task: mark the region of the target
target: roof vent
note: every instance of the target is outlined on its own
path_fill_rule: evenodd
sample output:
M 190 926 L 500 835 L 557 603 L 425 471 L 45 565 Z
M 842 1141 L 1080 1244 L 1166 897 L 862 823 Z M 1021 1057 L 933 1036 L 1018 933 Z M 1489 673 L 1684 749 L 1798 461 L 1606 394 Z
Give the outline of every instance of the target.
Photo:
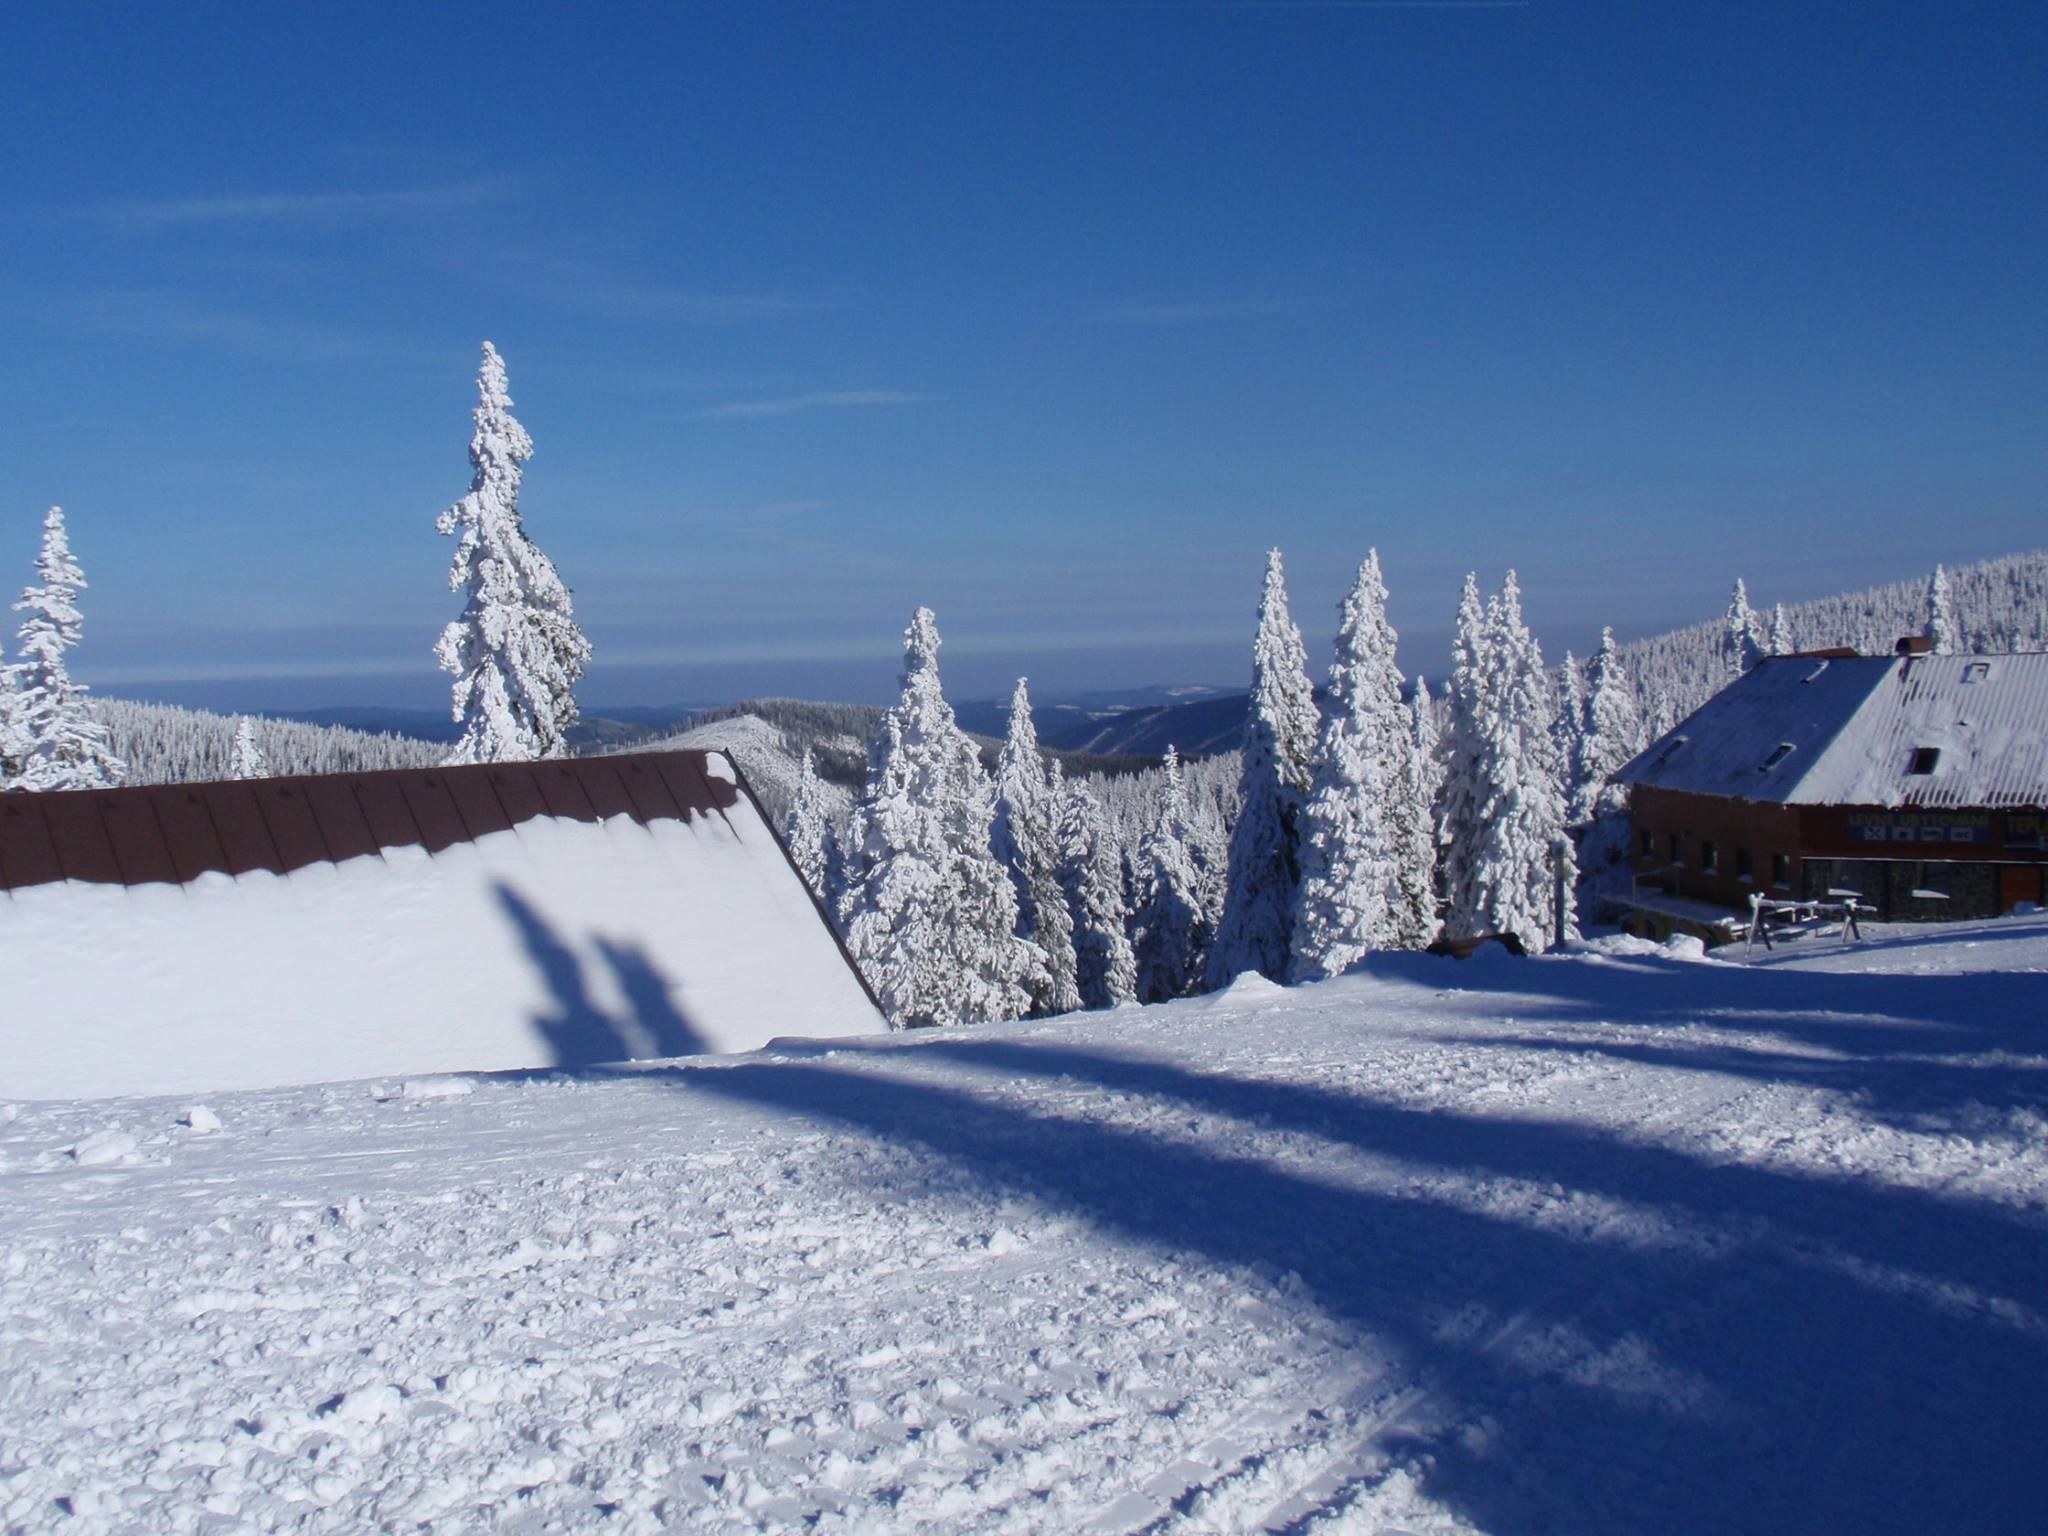
M 1796 744 L 1791 742 L 1780 742 L 1759 767 L 1759 772 L 1768 772 L 1782 763 L 1796 748 Z
M 1687 742 L 1688 738 L 1682 734 L 1669 739 L 1648 766 L 1652 770 L 1664 767 Z

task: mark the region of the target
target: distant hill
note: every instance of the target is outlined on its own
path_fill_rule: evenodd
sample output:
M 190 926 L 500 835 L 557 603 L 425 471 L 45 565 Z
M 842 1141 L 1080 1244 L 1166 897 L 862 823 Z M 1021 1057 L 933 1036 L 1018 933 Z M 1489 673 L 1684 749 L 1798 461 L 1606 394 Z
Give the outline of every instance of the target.
M 803 752 L 810 747 L 819 776 L 842 795 L 847 806 L 866 781 L 868 745 L 879 732 L 883 708 L 785 699 L 750 700 L 699 713 L 682 730 L 635 739 L 630 750 L 716 749 L 730 752 L 779 828 L 793 799 Z M 1144 758 L 1050 749 L 1070 775 L 1134 773 L 1151 765 Z M 986 765 L 993 768 L 1001 743 L 996 737 L 971 731 Z
M 1230 695 L 1234 690 L 1199 684 L 1151 685 L 1136 688 L 1085 691 L 1076 694 L 1033 696 L 1033 723 L 1043 742 L 1049 736 L 1074 733 L 1087 723 L 1132 713 L 1200 702 Z M 999 738 L 1007 734 L 1009 699 L 964 700 L 953 704 L 957 721 L 969 732 Z
M 1237 750 L 1241 742 L 1250 695 L 1239 693 L 1203 697 L 1194 701 L 1130 709 L 1061 724 L 1050 730 L 1041 726 L 1041 742 L 1051 749 L 1158 759 L 1171 744 L 1183 757 L 1196 757 Z
M 408 709 L 369 705 L 339 705 L 270 712 L 270 718 L 371 733 L 398 735 L 421 741 L 452 743 L 460 732 L 448 709 Z M 702 711 L 702 706 L 680 704 L 665 706 L 608 706 L 582 712 L 567 736 L 572 749 L 579 753 L 615 749 L 665 729 L 677 727 Z

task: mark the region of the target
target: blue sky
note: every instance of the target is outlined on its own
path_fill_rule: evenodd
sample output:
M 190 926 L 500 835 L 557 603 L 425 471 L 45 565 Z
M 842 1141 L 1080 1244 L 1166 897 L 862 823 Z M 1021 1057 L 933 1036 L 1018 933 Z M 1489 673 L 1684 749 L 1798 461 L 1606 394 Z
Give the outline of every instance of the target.
M 1761 602 L 1798 599 L 2048 542 L 2048 25 L 2039 6 L 1912 4 L 875 3 L 843 5 L 7 7 L 0 23 L 0 585 L 26 580 L 42 508 L 62 502 L 91 582 L 79 672 L 106 690 L 250 706 L 445 698 L 428 649 L 455 606 L 434 514 L 462 491 L 478 343 L 496 341 L 537 448 L 523 500 L 529 529 L 569 579 L 597 654 L 585 706 L 781 693 L 883 699 L 910 608 L 937 608 L 955 695 L 995 695 L 1025 669 L 1042 690 L 1244 678 L 1264 548 L 1286 551 L 1296 614 L 1321 658 L 1346 580 L 1369 544 L 1381 549 L 1407 669 L 1441 673 L 1462 573 L 1516 568 L 1549 653 L 1711 616 L 1738 573 Z

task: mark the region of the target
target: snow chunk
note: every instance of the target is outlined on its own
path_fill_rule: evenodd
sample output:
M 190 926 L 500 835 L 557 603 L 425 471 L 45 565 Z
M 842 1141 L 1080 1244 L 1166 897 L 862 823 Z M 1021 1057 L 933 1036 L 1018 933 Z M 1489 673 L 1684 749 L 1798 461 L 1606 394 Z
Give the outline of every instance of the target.
M 440 1099 L 466 1096 L 474 1092 L 474 1083 L 466 1079 L 451 1077 L 425 1077 L 405 1080 L 399 1092 L 399 1097 L 416 1100 Z
M 188 1128 L 194 1135 L 208 1135 L 220 1131 L 222 1124 L 217 1114 L 210 1108 L 204 1105 L 194 1105 L 187 1109 L 180 1119 L 180 1123 Z
M 1667 958 L 1692 962 L 1706 961 L 1707 957 L 1706 947 L 1702 939 L 1694 935 L 1680 933 L 1674 934 L 1662 944 L 1661 951 Z
M 704 770 L 705 777 L 712 782 L 737 785 L 737 776 L 729 757 L 721 752 L 707 753 Z
M 137 1139 L 131 1134 L 109 1128 L 89 1135 L 70 1148 L 71 1157 L 80 1165 L 95 1166 L 114 1164 L 130 1159 L 137 1149 Z

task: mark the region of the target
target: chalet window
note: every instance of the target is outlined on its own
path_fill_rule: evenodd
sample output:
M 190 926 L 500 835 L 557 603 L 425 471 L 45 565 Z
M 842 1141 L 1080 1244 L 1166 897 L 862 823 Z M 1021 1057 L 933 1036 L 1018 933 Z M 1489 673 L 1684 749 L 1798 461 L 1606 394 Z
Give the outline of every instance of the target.
M 1669 863 L 1675 866 L 1682 863 L 1682 839 L 1680 833 L 1672 832 L 1667 835 L 1667 849 Z
M 1759 771 L 1768 772 L 1783 762 L 1796 748 L 1796 744 L 1791 742 L 1780 742 L 1772 751 L 1761 765 Z
M 1702 839 L 1700 846 L 1700 867 L 1703 872 L 1715 872 L 1718 867 L 1718 861 L 1716 845 L 1712 840 Z
M 1751 850 L 1747 847 L 1738 846 L 1735 851 L 1735 873 L 1737 879 L 1746 882 L 1753 881 L 1753 859 Z
M 1772 868 L 1772 883 L 1775 888 L 1789 889 L 1791 884 L 1790 878 L 1789 855 L 1774 852 L 1771 856 Z
M 1910 895 L 1917 900 L 1947 900 L 1950 894 L 1949 885 L 1950 872 L 1948 866 L 1941 864 L 1920 863 L 1916 869 L 1916 876 Z
M 1940 754 L 1940 749 L 1936 747 L 1919 747 L 1914 749 L 1908 770 L 1909 775 L 1923 776 L 1934 773 Z
M 1639 846 L 1640 857 L 1645 860 L 1653 858 L 1655 849 L 1655 834 L 1651 830 L 1645 829 L 1639 832 Z

